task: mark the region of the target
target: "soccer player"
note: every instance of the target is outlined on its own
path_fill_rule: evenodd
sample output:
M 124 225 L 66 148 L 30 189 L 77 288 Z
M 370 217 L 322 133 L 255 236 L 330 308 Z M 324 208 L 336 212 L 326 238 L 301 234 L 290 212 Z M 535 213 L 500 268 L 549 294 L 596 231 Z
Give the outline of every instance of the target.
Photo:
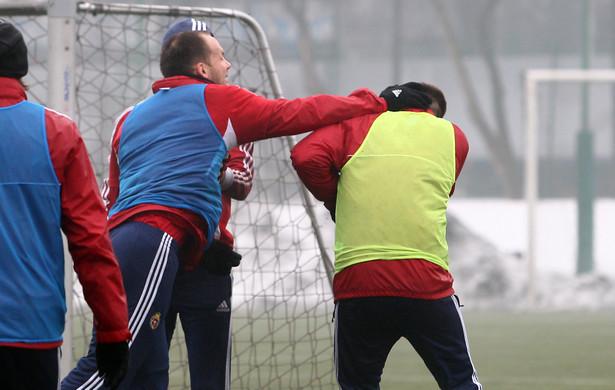
M 447 203 L 468 153 L 468 143 L 464 134 L 457 126 L 442 118 L 446 110 L 446 101 L 440 89 L 425 83 L 407 83 L 406 87 L 426 93 L 432 100 L 429 110 L 411 109 L 405 111 L 368 114 L 317 130 L 298 143 L 291 151 L 292 163 L 302 181 L 314 196 L 323 202 L 335 221 L 335 273 L 333 287 L 335 305 L 335 363 L 338 382 L 341 389 L 378 389 L 384 364 L 393 345 L 402 337 L 409 340 L 435 378 L 441 389 L 458 390 L 481 389 L 470 355 L 463 321 L 453 287 L 453 278 L 449 272 L 449 258 L 446 240 L 446 215 Z M 386 89 L 383 93 L 396 93 L 396 86 Z
M 59 359 L 65 320 L 63 231 L 66 237 L 76 273 L 82 285 L 85 299 L 93 312 L 96 335 L 94 342 L 94 363 L 108 388 L 115 388 L 126 373 L 129 356 L 128 341 L 131 337 L 128 327 L 128 309 L 121 275 L 108 233 L 106 213 L 85 146 L 75 123 L 64 115 L 27 100 L 26 89 L 22 79 L 28 72 L 27 50 L 23 37 L 16 27 L 0 18 L 0 127 L 2 134 L 0 145 L 0 306 L 0 388 L 11 390 L 31 389 L 56 390 L 59 384 Z
M 387 107 L 414 98 L 413 90 L 404 88 L 402 94 L 390 94 L 382 99 L 366 89 L 357 90 L 348 97 L 321 95 L 292 100 L 264 98 L 237 86 L 227 85 L 226 80 L 231 64 L 226 60 L 223 49 L 210 31 L 191 31 L 180 32 L 170 38 L 163 48 L 160 65 L 164 79 L 155 82 L 153 86 L 154 95 L 137 105 L 119 119 L 113 135 L 109 177 L 119 177 L 119 195 L 109 212 L 109 225 L 113 245 L 121 268 L 127 295 L 132 335 L 129 371 L 121 385 L 121 389 L 166 389 L 168 385 L 168 348 L 164 321 L 169 309 L 173 286 L 178 267 L 195 267 L 213 239 L 222 213 L 221 188 L 217 178 L 227 151 L 239 145 L 264 139 L 302 133 L 358 115 L 383 112 Z M 91 350 L 62 382 L 62 389 L 79 388 L 97 375 Z
M 227 228 L 231 213 L 231 199 L 245 200 L 252 188 L 254 161 L 252 156 L 254 144 L 248 143 L 231 149 L 223 162 L 219 177 L 222 195 L 222 214 L 212 244 L 204 253 L 197 267 L 179 267 L 174 284 L 170 307 L 165 323 L 168 343 L 170 345 L 179 315 L 186 344 L 190 374 L 191 390 L 211 390 L 226 389 L 230 388 L 231 322 L 231 309 L 232 285 L 231 268 L 239 265 L 241 256 L 233 251 L 234 237 Z M 170 38 L 183 31 L 208 31 L 207 23 L 186 17 L 173 24 L 164 36 L 162 44 L 163 48 Z M 225 78 L 210 79 L 212 83 L 223 84 L 228 83 Z

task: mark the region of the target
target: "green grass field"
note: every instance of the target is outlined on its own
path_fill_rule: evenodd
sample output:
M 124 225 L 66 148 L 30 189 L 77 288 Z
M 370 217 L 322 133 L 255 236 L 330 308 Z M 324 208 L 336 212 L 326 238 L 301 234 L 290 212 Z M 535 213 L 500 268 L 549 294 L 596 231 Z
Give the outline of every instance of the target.
M 571 313 L 567 312 L 539 313 L 483 312 L 464 312 L 465 320 L 473 359 L 481 382 L 485 390 L 516 390 L 520 389 L 547 390 L 615 390 L 615 310 L 604 312 Z M 408 342 L 403 338 L 396 344 L 385 366 L 381 386 L 382 390 L 438 390 L 437 385 Z M 186 388 L 177 377 L 180 373 L 171 373 L 172 389 Z M 277 362 L 285 364 L 284 358 L 280 357 Z M 233 389 L 240 389 L 234 381 Z M 305 375 L 311 375 L 307 366 Z M 277 367 L 281 372 L 285 367 Z M 331 368 L 333 363 L 331 355 Z
M 592 313 L 502 313 L 486 312 L 476 313 L 468 312 L 464 314 L 472 356 L 480 380 L 485 390 L 515 390 L 519 389 L 546 390 L 615 390 L 615 311 Z M 411 389 L 416 390 L 438 389 L 435 382 L 408 342 L 402 339 L 394 348 L 385 367 L 381 388 L 385 390 Z

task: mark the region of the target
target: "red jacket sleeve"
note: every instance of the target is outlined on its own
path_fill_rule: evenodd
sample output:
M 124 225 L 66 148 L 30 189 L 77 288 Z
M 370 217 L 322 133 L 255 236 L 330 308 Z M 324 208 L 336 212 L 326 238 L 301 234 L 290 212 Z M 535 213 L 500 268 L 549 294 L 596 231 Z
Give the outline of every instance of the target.
M 221 189 L 223 193 L 233 199 L 240 200 L 245 200 L 251 190 L 253 179 L 254 161 L 252 156 L 253 150 L 253 143 L 246 143 L 230 150 L 224 166 L 225 172 L 224 177 L 221 183 Z
M 109 176 L 104 180 L 101 192 L 102 196 L 107 212 L 108 212 L 118 199 L 119 193 L 119 173 L 118 152 L 122 126 L 125 120 L 132 109 L 131 107 L 121 114 L 117 120 L 115 126 L 112 136 L 111 145 L 111 150 L 109 158 Z
M 337 192 L 337 185 L 341 169 L 360 146 L 373 123 L 380 114 L 373 114 L 354 118 L 341 123 L 321 128 L 313 132 L 298 143 L 291 151 L 291 161 L 299 177 L 306 187 L 318 200 L 323 201 L 326 208 L 334 211 Z
M 85 145 L 74 122 L 67 117 L 47 109 L 45 116 L 50 154 L 56 175 L 61 185 L 62 230 L 66 236 L 75 271 L 83 288 L 84 297 L 94 314 L 94 321 L 98 342 L 116 342 L 129 340 L 131 336 L 128 327 L 128 311 L 121 273 L 112 248 L 107 228 L 106 212 L 98 188 Z
M 463 167 L 469 151 L 469 144 L 467 139 L 465 135 L 457 125 L 453 124 L 455 137 L 456 159 L 456 173 L 455 180 L 457 180 Z M 450 196 L 454 193 L 455 189 L 455 183 L 451 190 Z
M 291 151 L 291 157 L 292 164 L 302 182 L 315 198 L 323 202 L 326 208 L 330 210 L 334 210 L 337 193 L 337 187 L 342 161 L 345 154 L 343 129 L 341 123 L 316 130 L 294 146 Z
M 234 245 L 234 238 L 231 232 L 226 228 L 231 215 L 231 199 L 241 200 L 245 200 L 252 188 L 253 178 L 254 161 L 252 156 L 253 150 L 253 144 L 248 142 L 230 150 L 228 159 L 225 166 L 226 173 L 221 184 L 222 194 L 222 212 L 218 226 L 217 239 L 232 246 Z
M 210 84 L 205 91 L 205 101 L 210 115 L 215 125 L 223 136 L 228 132 L 233 132 L 236 142 L 228 142 L 228 137 L 224 136 L 230 146 L 271 138 L 298 134 L 314 130 L 318 128 L 361 115 L 384 112 L 387 106 L 385 101 L 366 88 L 359 89 L 347 97 L 328 95 L 318 95 L 290 100 L 282 99 L 267 99 L 236 86 Z

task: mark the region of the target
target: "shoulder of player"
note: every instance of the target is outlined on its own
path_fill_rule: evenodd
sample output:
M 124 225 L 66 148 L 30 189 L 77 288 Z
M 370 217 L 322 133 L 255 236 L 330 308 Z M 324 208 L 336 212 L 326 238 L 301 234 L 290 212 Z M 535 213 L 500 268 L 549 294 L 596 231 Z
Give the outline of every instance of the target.
M 467 143 L 467 138 L 464 132 L 455 124 L 451 122 L 451 124 L 452 124 L 455 136 L 455 138 L 460 139 L 458 138 L 465 139 Z
M 78 128 L 76 124 L 69 116 L 49 108 L 45 107 L 45 120 L 46 130 L 50 140 L 53 140 L 54 143 L 62 143 L 71 142 L 71 139 L 75 139 L 81 136 Z
M 132 111 L 135 106 L 131 106 L 124 110 L 116 119 L 114 125 L 114 127 L 111 139 L 111 143 L 112 145 L 117 142 L 118 142 L 121 135 L 121 129 L 125 121 L 128 116 Z
M 250 98 L 257 98 L 260 96 L 246 89 L 236 85 L 229 85 L 209 84 L 205 90 L 205 97 L 215 97 L 216 101 L 220 101 L 218 99 L 225 101 Z
M 76 126 L 74 121 L 67 115 L 47 107 L 45 107 L 45 116 L 46 120 L 50 120 L 59 125 L 68 126 Z

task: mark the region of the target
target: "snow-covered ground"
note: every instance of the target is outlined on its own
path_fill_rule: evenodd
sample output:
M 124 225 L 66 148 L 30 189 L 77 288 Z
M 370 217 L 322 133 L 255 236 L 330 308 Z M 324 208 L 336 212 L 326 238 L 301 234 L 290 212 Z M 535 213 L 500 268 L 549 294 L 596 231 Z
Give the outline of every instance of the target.
M 452 197 L 449 203 L 449 215 L 458 219 L 474 233 L 491 243 L 503 253 L 524 256 L 527 251 L 528 232 L 526 203 L 521 200 L 516 201 L 497 199 L 456 199 Z M 567 276 L 575 275 L 577 255 L 577 226 L 576 203 L 574 199 L 541 200 L 537 206 L 536 247 L 536 268 L 538 272 L 559 274 Z M 615 199 L 597 199 L 594 208 L 594 270 L 599 273 L 615 277 Z
M 470 307 L 490 309 L 499 308 L 528 308 L 529 301 L 534 308 L 544 310 L 578 310 L 615 309 L 615 199 L 598 199 L 595 204 L 594 223 L 594 272 L 576 276 L 577 240 L 576 205 L 574 200 L 541 200 L 537 208 L 536 245 L 533 283 L 529 283 L 527 254 L 527 207 L 525 202 L 495 199 L 452 199 L 449 204 L 449 223 L 448 238 L 451 255 L 451 268 L 458 293 L 467 299 Z M 535 292 L 529 295 L 530 290 Z

